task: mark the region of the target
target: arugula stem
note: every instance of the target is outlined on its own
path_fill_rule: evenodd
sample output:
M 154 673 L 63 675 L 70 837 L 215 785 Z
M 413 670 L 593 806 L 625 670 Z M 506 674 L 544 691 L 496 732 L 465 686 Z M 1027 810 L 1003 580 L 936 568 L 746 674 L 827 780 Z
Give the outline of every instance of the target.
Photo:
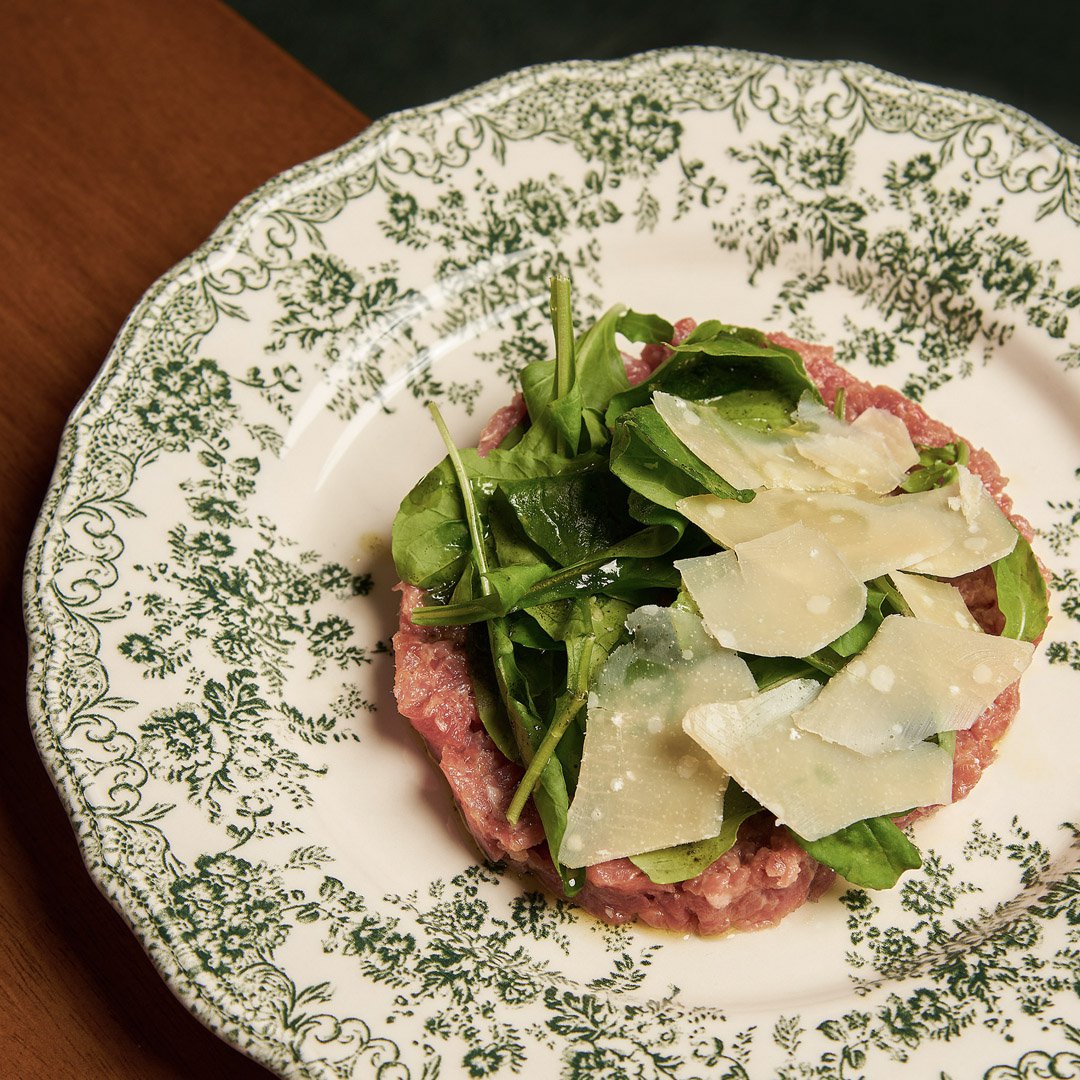
M 514 661 L 513 646 L 503 618 L 489 620 L 486 625 L 490 650 L 499 694 L 511 723 L 511 730 L 521 763 L 528 765 L 533 756 L 534 740 L 541 727 L 541 720 L 530 707 L 513 692 L 512 685 L 516 686 L 521 678 Z
M 570 724 L 587 701 L 587 684 L 594 638 L 586 638 L 576 680 L 578 684 L 561 702 L 543 739 L 537 748 L 513 797 L 506 813 L 507 820 L 512 824 L 516 824 L 527 801 L 540 779 L 541 774 Z
M 571 389 L 574 382 L 574 342 L 571 299 L 571 287 L 569 278 L 564 275 L 554 275 L 550 283 L 550 312 L 555 340 L 555 383 L 554 400 L 562 399 Z M 559 453 L 566 454 L 565 437 L 560 432 L 557 438 Z
M 841 420 L 845 420 L 845 414 L 846 392 L 845 387 L 840 386 L 835 393 L 833 408 L 834 415 Z
M 555 339 L 556 381 L 556 398 L 561 398 L 571 389 L 574 379 L 574 341 L 572 320 L 571 287 L 569 278 L 564 275 L 556 275 L 550 281 L 550 310 Z
M 513 666 L 513 647 L 502 619 L 494 618 L 487 621 L 488 639 L 500 695 L 509 715 L 514 739 L 523 761 L 528 762 L 532 755 L 532 740 L 528 731 L 538 725 L 538 719 L 531 715 L 510 690 L 510 673 Z M 492 596 L 495 592 L 488 579 L 489 566 L 483 540 L 483 528 L 471 486 L 462 460 L 437 406 L 430 401 L 428 406 L 443 440 L 460 488 L 473 549 L 473 555 L 480 577 L 482 594 Z
M 831 678 L 839 672 L 843 666 L 842 662 L 831 654 L 827 646 L 813 653 L 801 658 L 807 664 Z
M 483 529 L 470 482 L 459 452 L 435 402 L 429 402 L 428 406 L 445 445 L 459 485 L 465 510 L 466 521 L 473 547 L 474 558 L 479 572 L 482 592 L 486 595 L 492 593 L 492 587 L 487 579 L 489 567 L 483 541 Z
M 414 608 L 410 617 L 416 626 L 455 626 L 466 625 L 500 616 L 502 612 L 502 603 L 493 592 L 487 592 L 483 598 L 455 603 L 423 605 Z
M 910 617 L 914 616 L 912 610 L 888 575 L 883 575 L 869 583 L 884 593 L 888 601 L 900 615 Z
M 585 702 L 585 696 L 571 695 L 556 713 L 542 741 L 536 750 L 510 803 L 506 812 L 506 818 L 512 825 L 517 823 L 526 803 L 540 779 L 541 774 L 555 750 L 564 733 Z

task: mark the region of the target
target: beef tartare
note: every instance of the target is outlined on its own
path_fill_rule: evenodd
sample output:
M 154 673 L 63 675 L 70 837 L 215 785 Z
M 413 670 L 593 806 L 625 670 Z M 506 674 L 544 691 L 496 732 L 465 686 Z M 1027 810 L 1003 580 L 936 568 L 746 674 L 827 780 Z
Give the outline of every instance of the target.
M 406 497 L 395 525 L 394 552 L 401 578 L 400 626 L 394 638 L 396 700 L 444 774 L 467 828 L 488 860 L 509 862 L 598 918 L 708 935 L 767 927 L 826 890 L 836 873 L 867 887 L 888 887 L 920 857 L 900 828 L 934 806 L 963 798 L 978 781 L 1019 706 L 1017 679 L 1046 623 L 1045 588 L 1024 519 L 1016 515 L 995 462 L 895 390 L 861 382 L 834 362 L 830 348 L 716 323 L 675 322 L 615 309 L 573 343 L 566 294 L 553 291 L 557 358 L 525 369 L 521 390 L 487 425 L 475 450 L 455 450 Z M 942 705 L 904 702 L 931 680 L 906 659 L 924 649 L 942 667 Z M 882 707 L 879 733 L 850 721 L 866 712 L 866 694 Z M 865 543 L 874 530 L 910 536 L 905 545 Z M 791 746 L 814 758 L 763 769 Z M 633 357 L 615 348 L 615 333 L 645 346 Z M 819 790 L 810 774 L 833 778 Z

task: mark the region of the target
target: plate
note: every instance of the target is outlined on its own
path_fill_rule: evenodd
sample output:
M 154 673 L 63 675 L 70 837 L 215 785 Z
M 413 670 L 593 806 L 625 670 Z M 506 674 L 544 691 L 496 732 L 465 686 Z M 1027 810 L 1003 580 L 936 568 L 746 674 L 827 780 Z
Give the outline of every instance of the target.
M 283 1076 L 404 1078 L 545 1076 L 607 1078 L 935 1076 L 1005 1078 L 1074 1074 L 1080 1067 L 1080 892 L 1075 709 L 1079 664 L 1080 372 L 1077 149 L 1009 107 L 845 63 L 803 63 L 725 50 L 696 49 L 525 70 L 440 104 L 379 121 L 346 147 L 277 178 L 238 206 L 204 246 L 153 286 L 137 307 L 68 426 L 26 566 L 30 714 L 39 746 L 76 828 L 87 865 L 181 1000 L 212 1029 Z M 515 370 L 547 352 L 546 281 L 556 268 L 571 272 L 582 316 L 621 301 L 641 310 L 767 326 L 828 343 L 857 374 L 899 387 L 996 456 L 1054 574 L 1055 619 L 1024 688 L 1024 705 L 997 763 L 966 802 L 916 827 L 926 864 L 885 895 L 839 886 L 771 931 L 705 941 L 595 924 L 476 860 L 439 779 L 392 703 L 390 644 L 396 609 L 387 533 L 398 500 L 441 453 L 422 403 L 437 400 L 463 444 L 508 396 Z

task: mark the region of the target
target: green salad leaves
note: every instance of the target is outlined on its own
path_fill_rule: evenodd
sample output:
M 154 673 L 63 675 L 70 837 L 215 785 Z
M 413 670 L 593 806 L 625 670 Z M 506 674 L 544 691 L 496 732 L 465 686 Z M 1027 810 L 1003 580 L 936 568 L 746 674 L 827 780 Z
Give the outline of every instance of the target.
M 676 510 L 678 499 L 702 493 L 749 503 L 755 492 L 736 488 L 685 447 L 650 404 L 655 390 L 716 406 L 727 420 L 761 432 L 786 428 L 802 395 L 822 400 L 797 353 L 769 343 L 760 331 L 706 321 L 673 347 L 674 327 L 664 319 L 615 306 L 575 339 L 568 279 L 555 278 L 550 292 L 556 356 L 524 367 L 520 382 L 528 417 L 485 457 L 472 448 L 456 448 L 435 407 L 431 407 L 448 453 L 405 497 L 393 525 L 392 553 L 401 579 L 427 590 L 427 601 L 412 614 L 420 625 L 472 625 L 484 658 L 475 678 L 481 721 L 500 751 L 523 766 L 526 774 L 507 815 L 515 821 L 531 796 L 542 819 L 550 851 L 569 896 L 584 883 L 580 868 L 559 865 L 558 856 L 580 767 L 589 689 L 608 656 L 628 639 L 628 613 L 645 604 L 688 604 L 674 561 L 717 551 L 715 543 Z M 889 888 L 904 870 L 919 865 L 918 851 L 887 817 L 857 823 L 813 843 L 794 837 L 807 851 L 858 885 Z M 830 678 L 863 649 L 887 614 L 911 614 L 889 578 L 869 582 L 865 617 L 847 633 L 810 657 L 746 658 L 762 691 L 793 678 Z M 729 785 L 722 831 L 713 838 L 632 858 L 655 882 L 676 882 L 696 875 L 734 844 L 739 826 L 762 808 L 733 782 Z M 1047 619 L 1045 588 L 1033 552 L 1022 538 L 1013 553 L 993 565 L 1007 635 L 1033 641 Z M 948 483 L 967 456 L 967 445 L 924 449 L 903 490 L 920 491 Z M 633 342 L 667 346 L 667 359 L 642 383 L 631 387 L 616 335 Z

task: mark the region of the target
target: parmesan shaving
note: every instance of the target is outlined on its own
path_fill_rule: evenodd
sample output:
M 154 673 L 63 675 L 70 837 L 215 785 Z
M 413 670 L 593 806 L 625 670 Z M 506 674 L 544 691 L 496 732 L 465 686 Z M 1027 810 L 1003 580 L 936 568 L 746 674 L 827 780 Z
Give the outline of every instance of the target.
M 952 533 L 951 543 L 940 551 L 905 568 L 914 572 L 942 577 L 955 577 L 989 564 L 1009 554 L 1015 546 L 1019 533 L 978 478 L 963 466 L 957 466 L 958 480 L 954 485 L 927 494 L 940 494 L 955 509 L 950 521 Z
M 911 609 L 914 617 L 949 627 L 957 627 L 974 632 L 982 631 L 967 607 L 958 589 L 949 583 L 894 570 L 890 575 L 898 592 Z
M 732 485 L 741 488 L 782 488 L 798 490 L 848 490 L 850 486 L 804 458 L 796 452 L 794 435 L 778 432 L 765 433 L 749 429 L 723 418 L 715 409 L 657 391 L 653 396 L 653 404 L 670 429 L 692 452 Z
M 734 702 L 716 702 L 690 710 L 683 721 L 684 729 L 749 793 L 803 838 L 812 842 L 863 819 L 902 812 L 913 807 L 947 802 L 951 799 L 952 755 L 937 745 L 922 743 L 910 750 L 897 751 L 869 757 L 800 730 L 792 724 L 792 713 L 820 699 L 818 682 L 806 679 L 792 681 L 764 693 Z
M 799 403 L 796 416 L 799 422 L 812 428 L 792 441 L 799 453 L 834 477 L 847 482 L 852 489 L 866 488 L 878 494 L 890 492 L 902 482 L 908 470 L 918 463 L 918 455 L 902 420 L 883 410 L 874 408 L 864 411 L 850 424 L 838 418 L 828 409 L 805 393 Z
M 865 612 L 866 590 L 820 533 L 797 523 L 715 555 L 680 561 L 674 563 L 710 632 L 722 646 L 762 656 L 804 656 L 823 647 L 855 625 Z
M 952 543 L 956 534 L 953 519 L 958 515 L 948 507 L 947 497 L 937 492 L 931 492 L 882 497 L 823 492 L 811 493 L 776 490 L 759 492 L 751 502 L 741 503 L 704 494 L 679 500 L 676 508 L 717 542 L 728 548 L 753 540 L 799 521 L 820 533 L 860 581 L 867 581 L 944 549 Z
M 937 732 L 967 729 L 1007 686 L 1016 681 L 1029 664 L 1035 646 L 1030 643 L 942 625 L 920 619 L 894 615 L 886 618 L 864 651 L 853 659 L 828 683 L 819 698 L 794 717 L 798 728 L 867 755 L 913 747 Z
M 579 778 L 559 854 L 560 862 L 576 867 L 716 836 L 722 822 L 727 776 L 682 729 L 682 717 L 691 708 L 703 702 L 741 697 L 754 692 L 755 682 L 744 660 L 715 643 L 695 614 L 680 609 L 649 606 L 636 610 L 627 622 L 634 639 L 614 651 L 600 671 L 589 699 L 587 726 Z

